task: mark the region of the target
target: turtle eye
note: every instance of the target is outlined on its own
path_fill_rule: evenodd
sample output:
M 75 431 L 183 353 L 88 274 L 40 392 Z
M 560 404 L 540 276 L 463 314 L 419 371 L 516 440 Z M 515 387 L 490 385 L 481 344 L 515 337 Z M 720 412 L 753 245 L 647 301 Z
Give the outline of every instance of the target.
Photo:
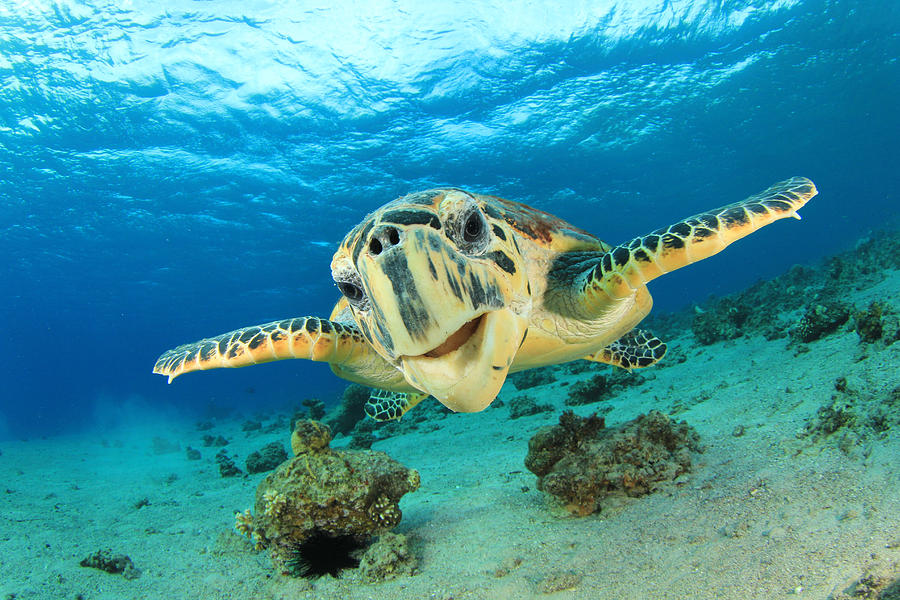
M 337 281 L 336 284 L 341 293 L 345 296 L 350 304 L 359 309 L 366 309 L 368 305 L 367 297 L 362 287 L 358 283 L 351 281 Z
M 346 296 L 349 301 L 354 302 L 360 301 L 365 296 L 361 288 L 355 284 L 348 282 L 339 282 L 337 285 L 344 296 Z
M 456 232 L 456 241 L 459 249 L 468 254 L 480 254 L 485 250 L 489 242 L 489 238 L 488 227 L 484 217 L 481 212 L 477 207 L 473 206 L 461 215 L 457 223 Z
M 477 242 L 484 229 L 484 224 L 478 212 L 472 211 L 468 216 L 464 224 L 463 231 L 463 240 L 471 244 Z

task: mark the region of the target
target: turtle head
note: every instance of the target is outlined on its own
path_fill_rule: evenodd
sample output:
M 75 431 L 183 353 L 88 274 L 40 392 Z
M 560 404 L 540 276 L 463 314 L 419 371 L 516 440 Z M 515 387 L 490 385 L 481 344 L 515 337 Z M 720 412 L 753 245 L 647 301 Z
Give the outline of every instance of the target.
M 346 236 L 332 261 L 332 274 L 364 336 L 380 355 L 397 367 L 412 386 L 430 394 L 454 411 L 473 412 L 486 408 L 497 395 L 525 335 L 531 308 L 530 287 L 520 252 L 511 229 L 494 208 L 490 198 L 454 189 L 445 189 L 412 194 L 389 203 L 371 215 Z

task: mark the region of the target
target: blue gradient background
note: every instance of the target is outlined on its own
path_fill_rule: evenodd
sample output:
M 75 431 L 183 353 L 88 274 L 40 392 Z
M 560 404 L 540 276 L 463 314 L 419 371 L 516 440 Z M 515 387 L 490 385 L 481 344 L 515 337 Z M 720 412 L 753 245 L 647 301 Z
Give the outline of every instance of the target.
M 343 387 L 326 366 L 290 361 L 248 369 L 191 375 L 171 386 L 149 372 L 158 353 L 174 345 L 265 320 L 309 314 L 327 315 L 337 295 L 328 271 L 331 253 L 343 234 L 373 208 L 401 194 L 442 184 L 464 187 L 525 202 L 567 218 L 611 243 L 625 240 L 693 213 L 743 198 L 791 175 L 806 175 L 817 183 L 822 193 L 803 211 L 804 221 L 775 224 L 716 257 L 651 284 L 658 310 L 672 310 L 847 248 L 871 229 L 897 224 L 900 4 L 894 0 L 527 2 L 363 2 L 336 9 L 299 2 L 147 0 L 92 1 L 7 0 L 0 9 L 0 337 L 0 436 L 30 436 L 78 429 L 140 406 L 202 410 L 209 405 L 265 408 L 315 395 L 331 401 Z

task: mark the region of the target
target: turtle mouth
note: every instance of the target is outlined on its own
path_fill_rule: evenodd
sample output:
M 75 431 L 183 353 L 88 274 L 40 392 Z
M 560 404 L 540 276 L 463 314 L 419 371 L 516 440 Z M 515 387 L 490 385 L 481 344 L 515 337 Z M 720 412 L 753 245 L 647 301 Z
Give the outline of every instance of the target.
M 439 358 L 457 350 L 471 338 L 478 330 L 484 320 L 485 314 L 481 314 L 463 325 L 453 333 L 443 342 L 435 348 L 420 355 L 427 358 Z
M 473 412 L 483 410 L 497 395 L 517 351 L 527 325 L 527 320 L 506 309 L 484 312 L 466 322 L 437 346 L 422 354 L 401 356 L 399 366 L 408 382 L 414 387 L 428 393 L 452 410 L 462 412 Z

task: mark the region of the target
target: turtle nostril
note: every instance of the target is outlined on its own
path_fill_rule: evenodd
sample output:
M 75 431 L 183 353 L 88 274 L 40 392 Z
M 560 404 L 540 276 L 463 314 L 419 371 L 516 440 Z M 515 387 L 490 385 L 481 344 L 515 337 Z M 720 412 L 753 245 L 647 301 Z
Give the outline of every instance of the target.
M 376 230 L 372 235 L 368 246 L 370 255 L 376 256 L 389 249 L 399 244 L 401 240 L 400 232 L 397 228 L 389 226 L 384 226 Z
M 391 245 L 397 245 L 399 242 L 399 234 L 396 228 L 391 227 L 386 230 L 389 241 Z

